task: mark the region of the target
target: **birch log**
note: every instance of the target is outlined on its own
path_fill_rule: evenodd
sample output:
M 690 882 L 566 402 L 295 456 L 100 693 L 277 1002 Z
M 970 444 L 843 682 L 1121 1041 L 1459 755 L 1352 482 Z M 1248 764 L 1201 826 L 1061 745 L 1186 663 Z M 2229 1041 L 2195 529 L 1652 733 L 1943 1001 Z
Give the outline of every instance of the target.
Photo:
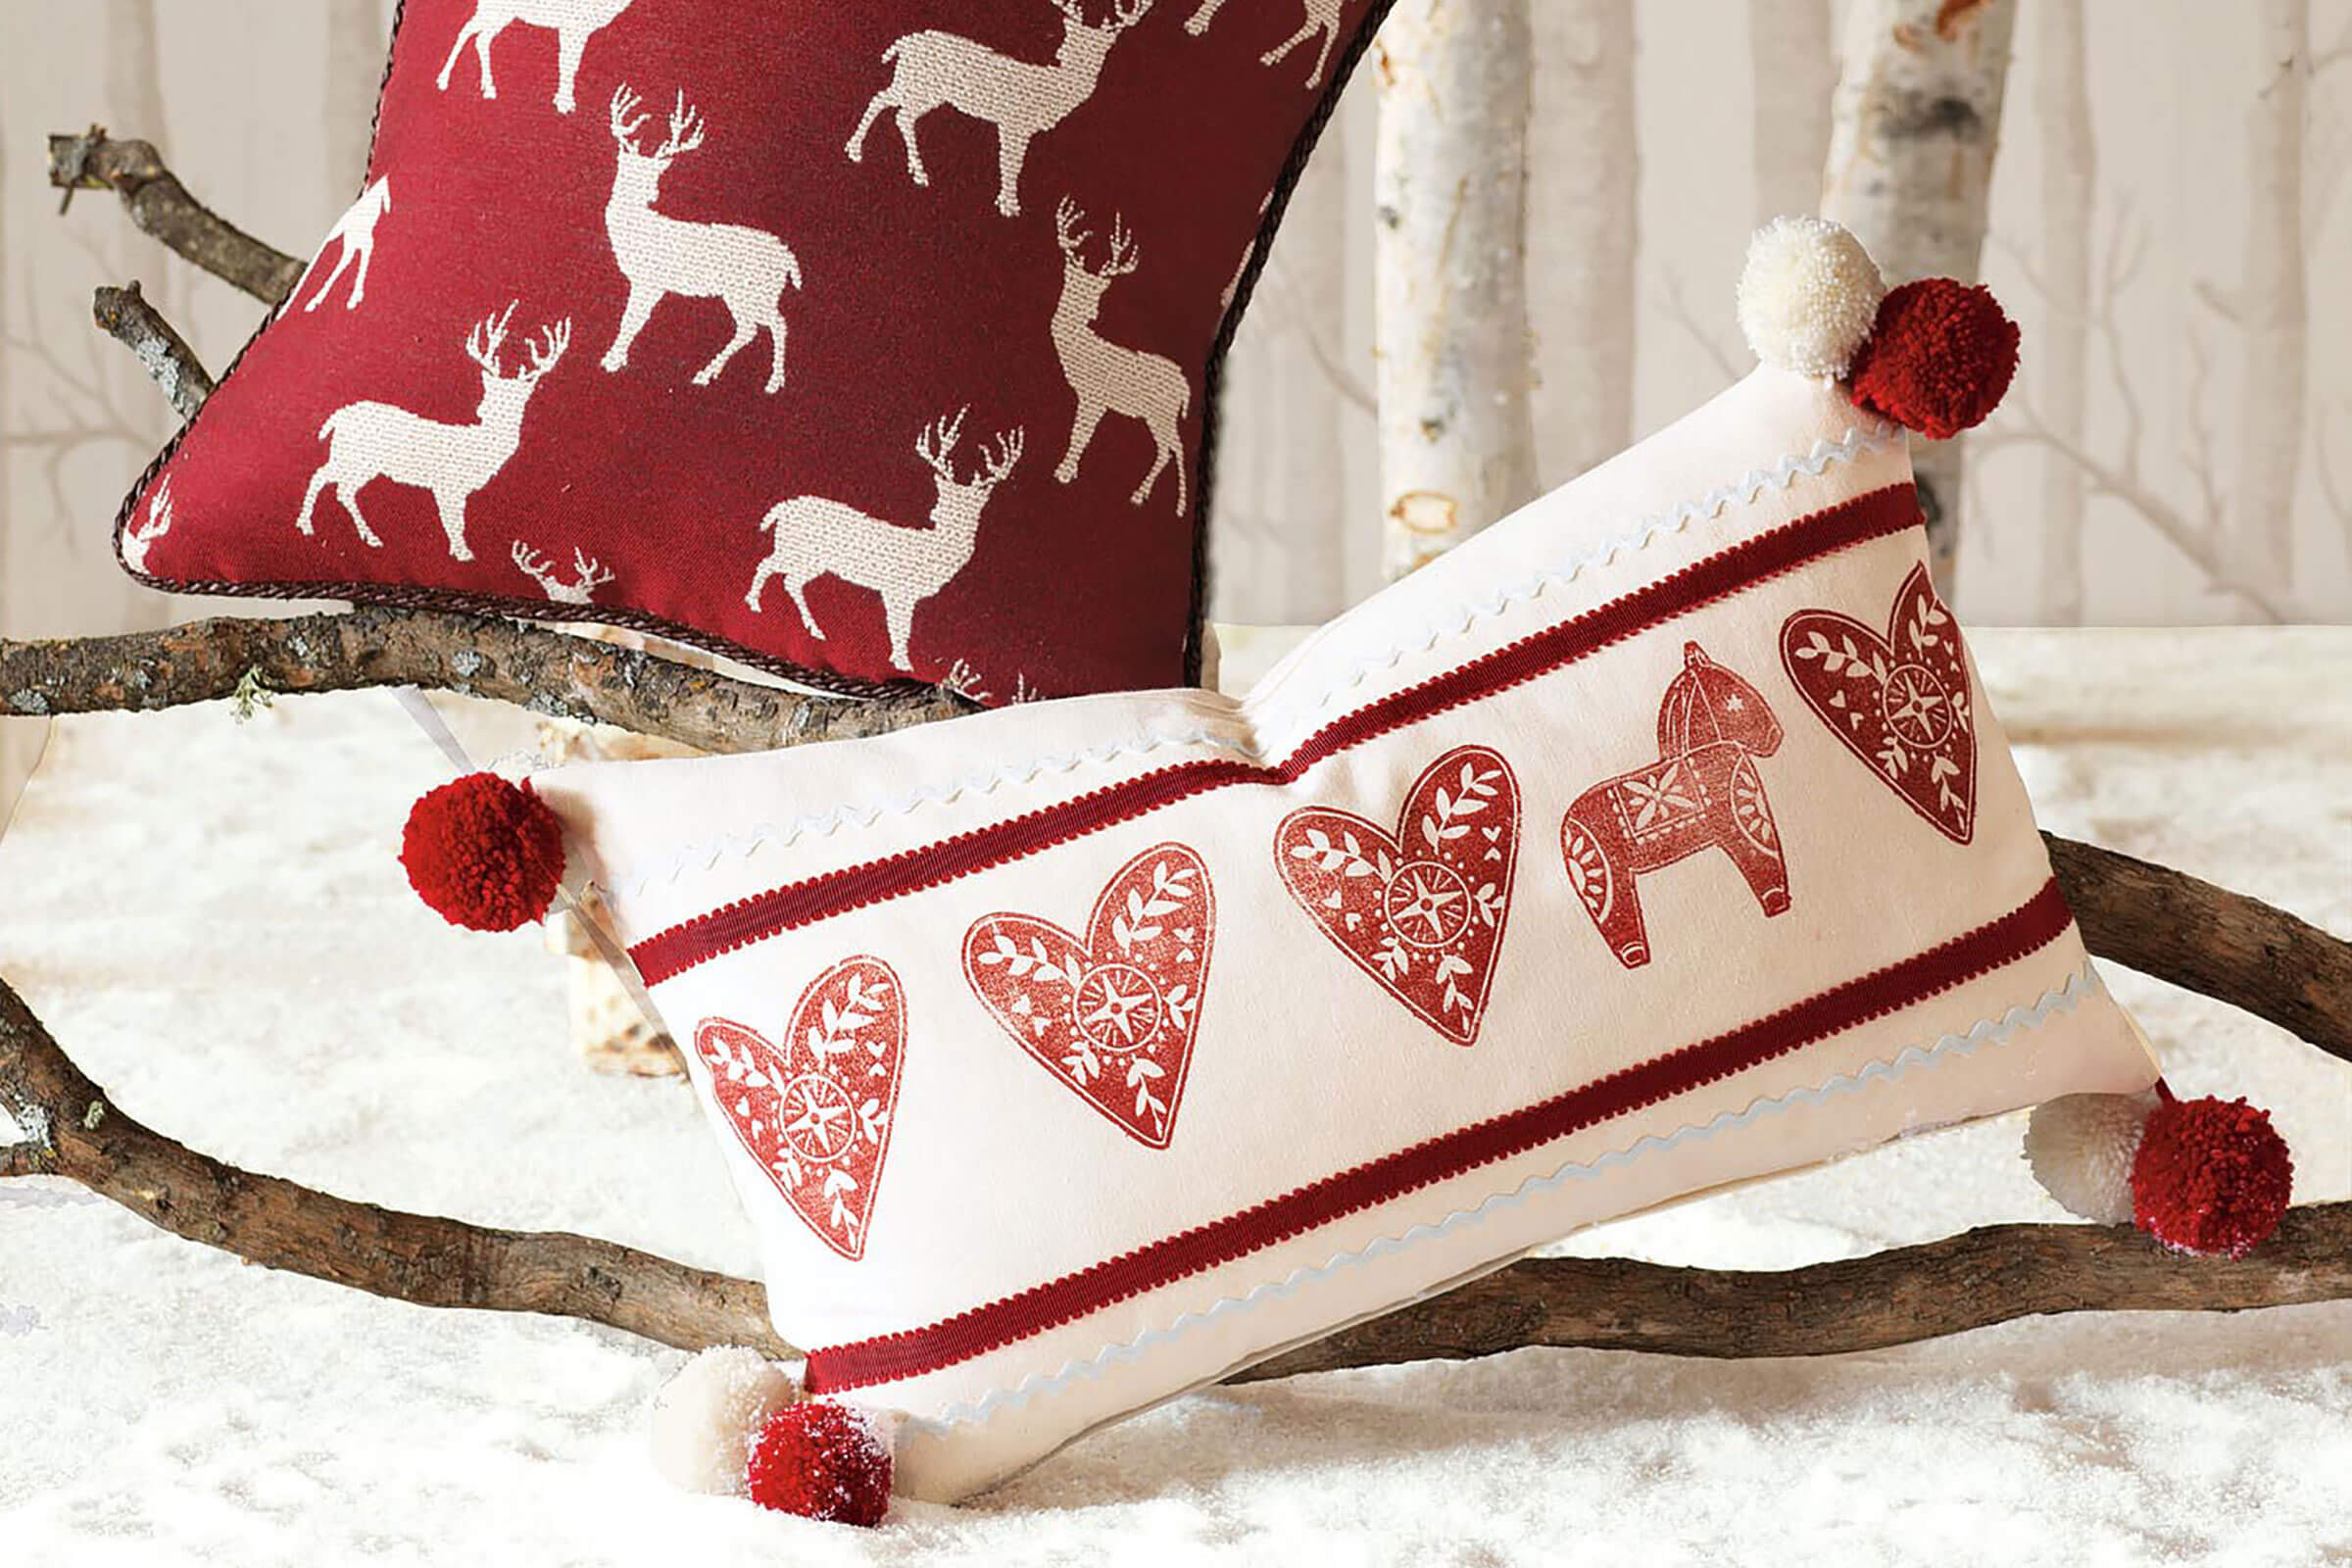
M 1751 151 L 1758 225 L 1780 216 L 1811 213 L 1818 207 L 1830 141 L 1832 98 L 1838 83 L 1830 0 L 1750 0 L 1748 11 L 1749 50 L 1753 98 Z
M 2016 18 L 2016 0 L 1852 0 L 1846 15 L 1842 72 L 1833 105 L 1833 130 L 1821 210 L 1858 234 L 1892 284 L 1934 274 L 1977 281 L 1986 221 L 1987 198 Z M 1913 455 L 1935 579 L 1948 599 L 1952 589 L 1960 517 L 1961 443 L 1913 441 Z
M 2237 403 L 2237 460 L 2224 515 L 2225 547 L 2235 556 L 2238 574 L 2275 597 L 2285 597 L 2292 586 L 2293 507 L 2303 432 L 2306 385 L 2306 282 L 2303 254 L 2303 168 L 2306 78 L 2310 68 L 2308 0 L 2260 0 L 2258 52 L 2260 73 L 2247 115 L 2246 220 L 2239 293 L 2233 302 L 2240 336 L 2242 368 Z
M 1543 485 L 1555 486 L 1615 455 L 1633 439 L 1639 156 L 1635 109 L 1635 37 L 1632 0 L 1539 0 L 1534 36 L 1538 72 L 1531 135 L 1530 280 L 1542 373 L 1536 399 Z
M 1526 207 L 1531 73 L 1528 0 L 1400 0 L 1383 28 L 1380 115 L 1375 161 L 1376 208 L 1377 393 L 1385 513 L 1384 575 L 1394 581 L 1536 495 L 1526 295 Z
M 2051 431 L 2076 450 L 2085 445 L 2086 380 L 2090 327 L 2090 237 L 2096 175 L 2095 144 L 2087 98 L 2083 0 L 2041 0 L 2034 13 L 2035 119 L 2040 140 L 2039 271 L 2045 310 L 2034 356 L 2036 406 Z M 2084 619 L 2083 524 L 2086 487 L 2081 467 L 2055 445 L 2040 454 L 2045 622 L 2078 625 Z

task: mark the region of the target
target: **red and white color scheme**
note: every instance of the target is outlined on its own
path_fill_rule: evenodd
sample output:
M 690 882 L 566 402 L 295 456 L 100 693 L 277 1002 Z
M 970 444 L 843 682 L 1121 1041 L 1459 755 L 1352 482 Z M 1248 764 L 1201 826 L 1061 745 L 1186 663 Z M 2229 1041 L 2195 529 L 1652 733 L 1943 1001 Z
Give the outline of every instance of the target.
M 1961 661 L 1978 746 L 1973 831 L 1965 844 L 1936 832 L 1821 722 L 1774 652 L 1791 615 L 1829 612 L 1877 627 L 1925 552 L 1904 438 L 1831 379 L 1775 365 L 1321 629 L 1246 697 L 1171 692 L 1031 704 L 876 739 L 705 760 L 560 767 L 532 777 L 670 1019 L 752 1018 L 847 953 L 872 954 L 900 976 L 911 1035 L 892 1134 L 887 1203 L 850 1262 L 731 1137 L 728 1157 L 766 1250 L 778 1331 L 805 1348 L 811 1394 L 895 1413 L 899 1485 L 920 1498 L 959 1497 L 1103 1423 L 1315 1335 L 1470 1277 L 1590 1222 L 2070 1093 L 2138 1094 L 2156 1078 L 2151 1056 L 2089 966 L 1997 726 Z M 1445 930 L 1450 877 L 1399 881 L 1411 859 L 1494 889 L 1494 934 L 1451 979 L 1470 1008 L 1378 982 L 1353 935 L 1378 919 Z M 1635 969 L 1554 854 L 1504 866 L 1503 818 L 1584 822 L 1597 806 L 1622 834 L 1620 898 L 1638 877 L 1648 962 Z M 1140 1138 L 1128 1075 L 1086 1029 L 1141 1031 L 1188 984 L 1183 1067 L 1166 1136 Z M 1071 1061 L 1083 1037 L 1101 1067 L 1086 1108 Z M 1369 869 L 1350 880 L 1312 835 L 1344 854 L 1350 831 Z M 2194 1128 L 2182 1163 L 2235 1133 Z M 1706 788 L 1672 780 L 1657 765 L 1679 758 Z
M 1202 37 L 1186 33 L 1191 0 L 896 0 L 751 5 L 689 0 L 404 0 L 365 190 L 318 250 L 319 261 L 124 505 L 119 532 L 141 520 L 161 484 L 206 523 L 122 552 L 140 580 L 170 590 L 385 603 L 622 625 L 848 692 L 920 681 L 1009 699 L 1179 685 L 1200 667 L 1202 469 L 1214 368 L 1303 156 L 1389 0 L 1316 0 L 1318 30 L 1277 70 L 1257 63 L 1298 18 L 1228 16 Z M 998 488 L 977 537 L 961 515 L 925 541 L 935 486 L 906 444 L 969 402 L 979 437 L 1028 431 L 1042 461 Z M 757 521 L 788 497 L 827 498 L 907 538 L 862 530 L 847 554 L 776 545 L 833 569 L 807 572 L 797 612 L 759 608 L 745 590 L 772 549 Z M 515 385 L 492 399 L 461 354 L 471 328 L 514 300 L 516 342 L 568 318 L 577 353 L 521 407 Z M 561 564 L 573 549 L 611 574 L 588 598 L 554 598 L 509 555 L 515 539 Z M 359 407 L 401 428 L 346 446 Z M 1310 42 L 1330 58 L 1319 85 L 1300 90 Z
M 1834 610 L 1804 611 L 1790 616 L 1781 631 L 1781 655 L 1789 679 L 1815 714 L 1926 821 L 1959 845 L 1967 845 L 1974 830 L 1977 747 L 1968 665 L 1957 623 L 1935 592 L 1927 569 L 1919 565 L 1902 580 L 1885 633 Z
M 1274 838 L 1275 862 L 1293 897 L 1341 952 L 1415 1015 L 1458 1046 L 1475 1045 L 1507 922 L 1520 834 L 1520 789 L 1507 761 L 1492 748 L 1473 746 L 1451 751 L 1429 765 L 1407 794 L 1394 834 L 1351 811 L 1310 806 L 1285 817 Z
M 1650 962 L 1650 947 L 1638 887 L 1639 876 L 1713 848 L 1724 851 L 1767 917 L 1783 914 L 1789 908 L 1788 869 L 1756 760 L 1780 750 L 1784 732 L 1762 695 L 1744 679 L 1713 662 L 1695 642 L 1684 649 L 1685 668 L 1668 689 L 1656 721 L 1660 760 L 1608 780 L 1581 794 L 1565 814 L 1561 832 L 1563 858 L 1572 887 L 1618 960 L 1630 970 Z
M 1022 913 L 994 913 L 974 923 L 963 941 L 963 970 L 974 994 L 1022 1050 L 1104 1117 L 1143 1146 L 1165 1150 L 1171 1141 L 1197 1039 L 1215 937 L 1216 906 L 1207 867 L 1191 848 L 1170 842 L 1144 851 L 1117 871 L 1095 902 L 1084 939 L 1049 920 Z
M 887 962 L 862 955 L 834 964 L 807 986 L 776 1044 L 755 1029 L 723 1018 L 704 1018 L 693 1031 L 694 1055 L 711 1102 L 750 1156 L 808 1228 L 842 1257 L 855 1261 L 862 1255 L 890 1143 L 907 1040 L 907 1017 L 901 985 Z

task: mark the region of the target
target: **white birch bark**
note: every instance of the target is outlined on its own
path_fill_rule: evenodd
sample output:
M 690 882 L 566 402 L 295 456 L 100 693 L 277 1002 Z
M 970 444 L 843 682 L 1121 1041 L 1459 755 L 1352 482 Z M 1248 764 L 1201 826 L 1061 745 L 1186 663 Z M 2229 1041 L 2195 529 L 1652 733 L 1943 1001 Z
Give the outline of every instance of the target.
M 2246 580 L 2284 599 L 2292 588 L 2293 509 L 2305 413 L 2307 301 L 2303 250 L 2303 165 L 2306 78 L 2310 68 L 2308 0 L 2262 0 L 2258 20 L 2260 75 L 2247 115 L 2246 221 L 2239 291 L 2233 302 L 2240 333 L 2242 367 L 2237 405 L 2237 460 L 2224 515 L 2225 543 Z
M 1830 138 L 1832 98 L 1838 82 L 1829 0 L 1750 0 L 1748 11 L 1749 50 L 1752 84 L 1752 161 L 1758 224 L 1780 216 L 1809 214 L 1818 208 Z
M 1978 281 L 1992 169 L 2016 18 L 2016 0 L 1849 0 L 1821 212 L 1858 234 L 1891 284 L 1936 275 Z M 1920 501 L 1928 522 L 1932 570 L 1940 591 L 1950 597 L 1957 545 L 1963 457 L 1960 443 L 1913 441 Z
M 2090 235 L 2095 194 L 2096 153 L 2086 88 L 2084 0 L 2039 0 L 2034 13 L 2035 119 L 2040 138 L 2039 263 L 2045 312 L 2031 362 L 2035 371 L 2034 403 L 2050 429 L 2075 451 L 2085 445 L 2086 386 L 2090 331 Z M 2080 624 L 2084 618 L 2083 526 L 2086 489 L 2081 467 L 2064 452 L 2052 446 L 2040 453 L 2040 523 L 2045 534 L 2043 618 L 2050 624 Z
M 1540 0 L 1535 16 L 1534 52 L 1538 67 L 1530 137 L 1530 280 L 1539 380 L 1534 402 L 1542 484 L 1554 487 L 1615 455 L 1633 439 L 1637 302 L 1635 269 L 1639 235 L 1634 11 L 1631 0 Z
M 335 211 L 351 201 L 364 186 L 375 104 L 385 66 L 387 33 L 378 0 L 329 0 L 326 16 L 322 146 L 327 183 Z
M 1531 76 L 1528 0 L 1400 0 L 1383 28 L 1382 99 L 1376 158 L 1377 382 L 1385 519 L 1384 575 L 1395 580 L 1533 498 L 1536 491 L 1526 288 L 1528 128 Z

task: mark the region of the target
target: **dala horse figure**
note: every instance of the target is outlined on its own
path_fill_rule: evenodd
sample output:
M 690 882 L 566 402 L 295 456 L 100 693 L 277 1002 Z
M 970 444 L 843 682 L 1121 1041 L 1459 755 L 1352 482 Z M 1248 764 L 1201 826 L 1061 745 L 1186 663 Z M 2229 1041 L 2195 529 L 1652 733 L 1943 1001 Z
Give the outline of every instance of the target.
M 1785 857 L 1755 760 L 1777 751 L 1785 737 L 1782 726 L 1751 683 L 1709 659 L 1696 643 L 1687 643 L 1684 668 L 1665 692 L 1658 722 L 1660 760 L 1602 782 L 1584 793 L 1565 813 L 1561 844 L 1570 880 L 1600 934 L 1623 965 L 1632 969 L 1648 963 L 1650 952 L 1637 886 L 1639 876 L 1715 847 L 1727 853 L 1769 918 L 1790 906 Z

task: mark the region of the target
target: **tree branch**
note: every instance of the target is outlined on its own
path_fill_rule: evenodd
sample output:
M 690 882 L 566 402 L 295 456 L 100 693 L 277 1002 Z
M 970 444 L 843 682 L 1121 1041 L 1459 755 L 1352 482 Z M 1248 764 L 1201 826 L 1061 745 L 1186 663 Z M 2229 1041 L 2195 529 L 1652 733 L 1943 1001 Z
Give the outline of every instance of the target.
M 1983 1228 L 1933 1243 L 1781 1272 L 1701 1270 L 1612 1259 L 1527 1259 L 1436 1298 L 1354 1326 L 1244 1371 L 1229 1381 L 1246 1382 L 1419 1359 L 1466 1359 L 1535 1346 L 1636 1350 L 1716 1358 L 1835 1354 L 1909 1344 L 2034 1315 L 2089 1311 L 2232 1311 L 2352 1298 L 2352 1201 L 2290 1209 L 2277 1235 L 2242 1260 L 2173 1254 L 2131 1227 L 2016 1224 Z
M 807 694 L 731 678 L 645 653 L 503 619 L 448 612 L 363 608 L 353 612 L 272 619 L 227 617 L 114 637 L 30 642 L 0 640 L 0 712 L 48 715 L 108 710 L 147 711 L 233 697 L 250 676 L 279 695 L 413 686 L 509 702 L 537 713 L 614 725 L 713 753 L 733 753 L 870 735 L 968 713 L 973 706 L 955 696 L 921 688 L 861 701 Z
M 2315 1048 L 2352 1062 L 2352 945 L 2275 906 L 2171 868 L 2044 833 L 2053 867 L 2091 953 L 2103 958 L 2219 1000 L 2284 1028 Z
M 1244 1380 L 1402 1360 L 1482 1355 L 1532 1345 L 1576 1346 L 1705 1356 L 1819 1354 L 1896 1345 L 2039 1313 L 2086 1310 L 2234 1310 L 2352 1297 L 2352 1202 L 2295 1209 L 2278 1236 L 2242 1261 L 2177 1258 L 2127 1227 L 2015 1225 L 1781 1274 L 1680 1269 L 1624 1260 L 1532 1259 L 1241 1373 Z M 74 1180 L 164 1229 L 254 1261 L 418 1304 L 551 1313 L 607 1324 L 679 1348 L 750 1343 L 778 1357 L 793 1354 L 768 1329 L 761 1287 L 599 1240 L 559 1233 L 519 1233 L 385 1210 L 231 1167 L 193 1152 L 119 1111 L 72 1062 L 16 994 L 0 981 L 0 1105 L 28 1137 L 0 1151 L 0 1177 L 51 1174 Z M 2060 877 L 2094 952 L 2248 1007 L 2336 1054 L 2352 1058 L 2352 946 L 2267 906 L 2159 866 L 2062 840 L 2051 840 Z
M 303 260 L 283 254 L 243 232 L 194 199 L 147 141 L 112 139 L 101 125 L 79 134 L 51 134 L 48 144 L 49 183 L 65 192 L 61 213 L 77 190 L 116 190 L 135 225 L 188 261 L 272 307 L 292 292 L 306 268 Z
M 216 383 L 192 349 L 174 327 L 145 300 L 137 281 L 121 288 L 101 287 L 95 291 L 92 316 L 99 326 L 130 349 L 184 421 L 191 418 L 214 392 Z
M 148 1128 L 114 1105 L 72 1061 L 13 990 L 0 981 L 0 1108 L 34 1136 L 6 1150 L 0 1176 L 46 1174 L 69 1178 L 174 1235 L 272 1266 L 420 1305 L 545 1313 L 586 1319 L 680 1348 L 739 1343 L 789 1355 L 768 1325 L 761 1286 L 607 1242 L 568 1234 L 514 1232 L 379 1208 L 222 1164 Z

